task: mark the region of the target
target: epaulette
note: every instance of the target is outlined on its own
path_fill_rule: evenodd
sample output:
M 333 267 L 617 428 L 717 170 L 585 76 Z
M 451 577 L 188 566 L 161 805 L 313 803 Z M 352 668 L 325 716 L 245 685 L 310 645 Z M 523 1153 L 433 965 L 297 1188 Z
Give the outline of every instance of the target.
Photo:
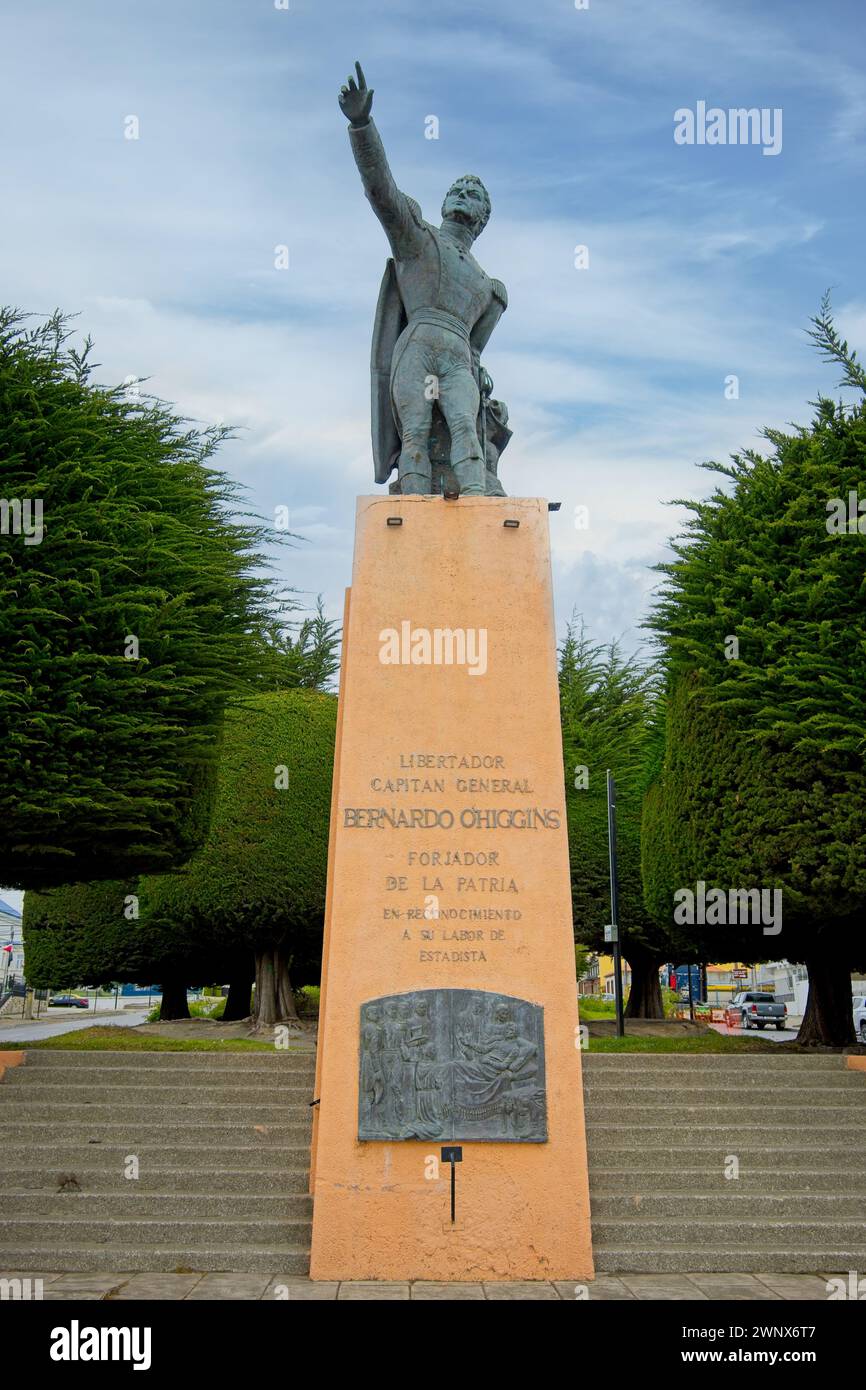
M 496 279 L 492 279 L 492 286 L 493 294 L 497 301 L 502 305 L 503 309 L 507 308 L 508 302 L 507 292 L 504 284 L 500 281 Z

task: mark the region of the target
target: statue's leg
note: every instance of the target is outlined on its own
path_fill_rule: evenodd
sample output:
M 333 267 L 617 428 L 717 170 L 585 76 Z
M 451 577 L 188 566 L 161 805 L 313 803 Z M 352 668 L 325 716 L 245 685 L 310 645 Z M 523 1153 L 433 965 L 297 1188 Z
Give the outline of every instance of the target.
M 441 377 L 439 403 L 448 425 L 451 436 L 451 465 L 460 485 L 461 495 L 486 495 L 486 469 L 476 425 L 479 408 L 479 392 L 467 353 L 465 361 L 461 355 Z
M 486 495 L 503 497 L 507 496 L 496 472 L 492 469 L 488 463 L 485 474 L 485 487 Z
M 400 349 L 391 382 L 391 391 L 401 437 L 401 451 L 398 463 L 398 474 L 403 495 L 428 495 L 432 493 L 432 471 L 429 453 L 429 445 L 434 397 L 427 384 L 431 379 L 430 345 L 417 333 Z

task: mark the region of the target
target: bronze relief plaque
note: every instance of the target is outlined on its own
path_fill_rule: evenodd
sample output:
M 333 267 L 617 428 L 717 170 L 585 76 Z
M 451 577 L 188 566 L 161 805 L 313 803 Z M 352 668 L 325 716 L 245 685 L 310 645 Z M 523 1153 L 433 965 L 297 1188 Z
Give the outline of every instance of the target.
M 546 1143 L 547 1137 L 543 1007 L 514 997 L 479 990 L 429 989 L 371 999 L 361 1006 L 358 1138 L 363 1141 L 427 1140 Z

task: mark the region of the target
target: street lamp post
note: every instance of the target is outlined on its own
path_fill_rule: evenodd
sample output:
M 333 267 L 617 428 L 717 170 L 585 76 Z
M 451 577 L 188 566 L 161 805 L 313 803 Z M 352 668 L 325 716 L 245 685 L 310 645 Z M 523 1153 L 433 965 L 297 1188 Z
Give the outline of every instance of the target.
M 618 909 L 618 890 L 616 828 L 616 792 L 615 783 L 611 772 L 608 768 L 607 777 L 610 892 L 611 912 L 610 939 L 613 945 L 615 1005 L 616 1011 L 616 1037 L 624 1037 L 624 1023 L 621 954 Z

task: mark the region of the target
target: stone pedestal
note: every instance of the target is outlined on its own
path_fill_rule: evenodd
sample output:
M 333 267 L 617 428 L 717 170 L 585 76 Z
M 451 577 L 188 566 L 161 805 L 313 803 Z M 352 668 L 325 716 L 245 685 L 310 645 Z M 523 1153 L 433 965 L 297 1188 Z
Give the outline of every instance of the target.
M 586 1278 L 593 1272 L 546 501 L 538 499 L 367 497 L 358 500 L 353 579 L 347 606 L 334 790 L 312 1170 L 314 1205 L 311 1275 L 315 1279 L 449 1280 Z M 451 1170 L 440 1149 L 461 1145 L 451 1220 Z

